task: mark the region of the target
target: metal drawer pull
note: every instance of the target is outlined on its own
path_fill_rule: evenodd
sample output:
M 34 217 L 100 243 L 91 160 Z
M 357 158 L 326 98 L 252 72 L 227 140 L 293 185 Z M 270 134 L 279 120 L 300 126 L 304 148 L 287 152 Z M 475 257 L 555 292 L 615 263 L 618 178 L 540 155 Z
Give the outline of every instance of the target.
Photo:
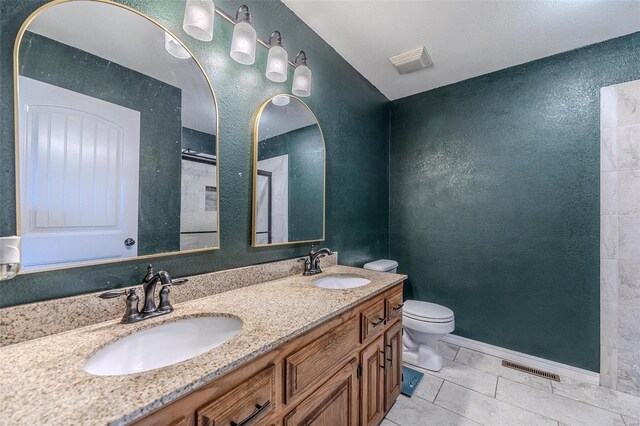
M 402 308 L 404 304 L 405 303 L 403 303 L 398 305 L 392 308 L 394 309 L 392 310 L 396 311 Z
M 241 421 L 237 423 L 234 421 L 230 421 L 230 426 L 244 426 L 249 424 L 257 417 L 265 411 L 270 405 L 270 399 L 262 405 L 257 404 L 255 409 L 253 413 Z
M 376 327 L 385 321 L 385 319 L 383 316 L 382 318 L 378 318 L 380 319 L 376 322 L 373 322 L 372 325 L 374 327 Z

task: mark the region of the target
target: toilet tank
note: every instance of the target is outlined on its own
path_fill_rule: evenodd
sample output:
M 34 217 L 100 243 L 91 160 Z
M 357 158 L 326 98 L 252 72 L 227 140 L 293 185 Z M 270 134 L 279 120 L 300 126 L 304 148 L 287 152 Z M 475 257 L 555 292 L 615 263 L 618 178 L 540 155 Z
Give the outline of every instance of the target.
M 384 272 L 396 273 L 398 264 L 399 263 L 393 260 L 381 259 L 365 264 L 363 268 L 365 269 Z

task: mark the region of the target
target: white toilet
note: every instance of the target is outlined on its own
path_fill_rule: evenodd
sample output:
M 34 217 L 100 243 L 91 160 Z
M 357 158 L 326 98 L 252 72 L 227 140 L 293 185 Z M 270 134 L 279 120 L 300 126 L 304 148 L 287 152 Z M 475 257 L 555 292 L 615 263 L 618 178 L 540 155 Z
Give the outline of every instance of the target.
M 403 347 L 403 361 L 431 371 L 439 371 L 443 364 L 441 355 L 438 349 L 438 342 L 441 337 L 454 331 L 455 327 L 454 313 L 451 309 L 434 303 L 412 300 L 406 300 L 403 307 Z M 396 261 L 382 259 L 364 265 L 365 269 L 395 273 L 398 265 Z

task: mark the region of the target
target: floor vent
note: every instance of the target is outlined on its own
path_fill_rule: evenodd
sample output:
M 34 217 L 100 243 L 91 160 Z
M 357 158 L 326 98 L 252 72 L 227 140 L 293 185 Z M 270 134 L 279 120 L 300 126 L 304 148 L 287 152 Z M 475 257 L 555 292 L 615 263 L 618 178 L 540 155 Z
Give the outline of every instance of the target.
M 534 368 L 515 363 L 506 360 L 502 360 L 502 366 L 520 371 L 555 381 L 560 382 L 560 378 L 558 374 L 548 372 Z

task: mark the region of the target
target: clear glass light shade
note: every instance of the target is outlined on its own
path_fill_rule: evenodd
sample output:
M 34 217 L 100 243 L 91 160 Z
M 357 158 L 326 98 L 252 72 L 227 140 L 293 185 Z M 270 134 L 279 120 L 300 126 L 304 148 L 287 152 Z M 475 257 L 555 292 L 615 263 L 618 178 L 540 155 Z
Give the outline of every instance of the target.
M 268 54 L 268 58 L 266 68 L 266 77 L 273 82 L 284 82 L 287 80 L 288 62 L 288 55 L 286 51 L 283 47 L 277 45 L 270 48 Z
M 212 0 L 186 0 L 185 10 L 183 24 L 183 30 L 193 38 L 203 41 L 211 41 L 213 38 L 214 18 L 215 14 L 215 7 Z
M 256 32 L 249 22 L 241 21 L 235 25 L 231 44 L 230 55 L 236 62 L 247 65 L 251 65 L 255 62 L 256 44 L 256 39 L 257 37 Z
M 170 34 L 165 32 L 165 50 L 173 56 L 177 58 L 182 59 L 190 58 L 191 56 L 187 50 L 174 38 Z
M 278 95 L 273 98 L 272 103 L 277 106 L 285 106 L 289 104 L 290 102 L 290 97 L 286 95 Z
M 302 97 L 309 97 L 311 94 L 312 78 L 312 74 L 310 69 L 305 65 L 301 65 L 296 67 L 293 78 L 292 93 L 297 96 Z

